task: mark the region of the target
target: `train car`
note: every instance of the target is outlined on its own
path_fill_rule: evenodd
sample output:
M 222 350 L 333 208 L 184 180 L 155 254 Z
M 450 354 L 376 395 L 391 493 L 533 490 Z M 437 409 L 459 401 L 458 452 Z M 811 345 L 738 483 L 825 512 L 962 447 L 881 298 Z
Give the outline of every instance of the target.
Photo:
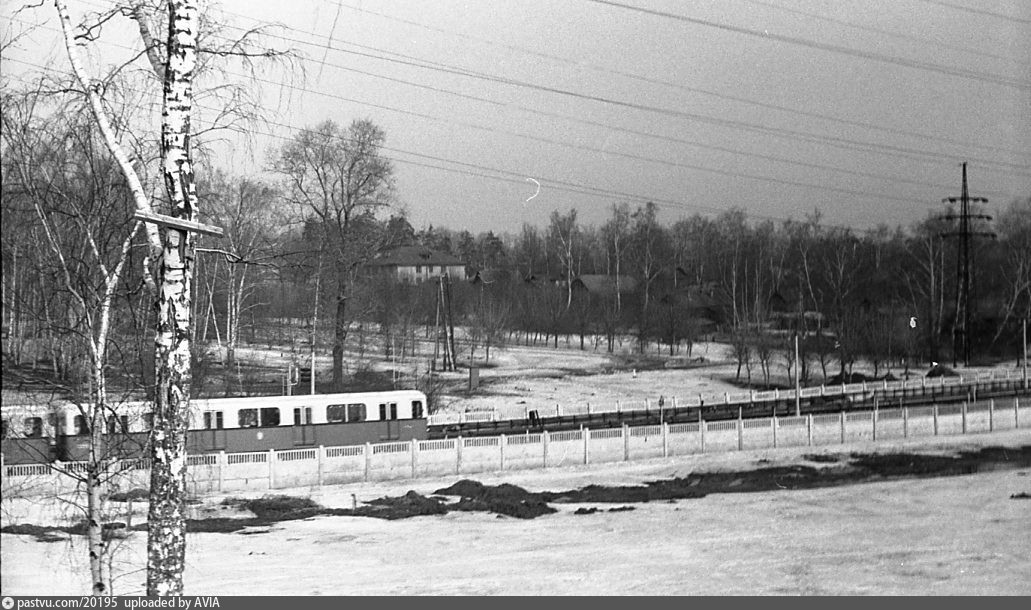
M 194 453 L 218 451 L 240 452 L 309 447 L 355 445 L 370 442 L 402 441 L 426 438 L 426 396 L 421 392 L 410 390 L 380 392 L 195 400 L 192 412 L 188 450 Z
M 313 395 L 198 399 L 192 400 L 187 445 L 188 453 L 268 451 L 318 446 L 357 445 L 372 442 L 403 441 L 427 438 L 425 393 L 411 390 L 393 391 Z M 41 463 L 55 460 L 80 461 L 87 459 L 92 446 L 87 413 L 76 404 L 59 405 L 3 407 L 3 436 L 1 446 L 5 464 Z M 145 456 L 153 418 L 151 402 L 127 402 L 114 407 L 114 415 L 107 418 L 107 431 L 103 436 L 106 452 L 110 457 L 129 458 Z
M 55 432 L 58 409 L 29 405 L 21 405 L 9 406 L 5 405 L 2 409 L 2 428 L 0 428 L 0 446 L 5 464 L 39 463 L 52 461 L 56 456 Z

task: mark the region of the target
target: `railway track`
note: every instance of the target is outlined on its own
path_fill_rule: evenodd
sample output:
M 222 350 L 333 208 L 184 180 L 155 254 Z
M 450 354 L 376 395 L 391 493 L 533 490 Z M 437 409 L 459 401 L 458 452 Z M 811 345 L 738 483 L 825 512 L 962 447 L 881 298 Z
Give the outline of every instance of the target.
M 491 421 L 468 421 L 428 425 L 428 439 L 540 432 L 557 432 L 585 428 L 598 429 L 631 425 L 636 426 L 725 420 L 796 415 L 796 403 L 793 395 L 786 397 L 762 400 L 729 401 L 721 403 L 597 412 L 560 414 L 542 416 L 531 410 L 525 418 L 496 419 Z M 969 401 L 1014 397 L 1031 399 L 1031 393 L 1020 379 L 982 380 L 969 385 L 938 385 L 884 388 L 871 387 L 859 394 L 846 394 L 802 396 L 797 407 L 800 415 L 866 411 L 879 409 L 954 404 Z

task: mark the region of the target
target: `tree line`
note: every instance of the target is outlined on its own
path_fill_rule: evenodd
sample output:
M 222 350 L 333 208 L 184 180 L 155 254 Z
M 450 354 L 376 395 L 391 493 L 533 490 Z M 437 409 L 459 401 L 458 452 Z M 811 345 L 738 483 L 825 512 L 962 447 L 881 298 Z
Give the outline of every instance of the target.
M 824 224 L 817 210 L 800 220 L 751 222 L 744 210 L 732 209 L 712 218 L 695 214 L 670 223 L 660 222 L 655 204 L 615 203 L 601 225 L 583 224 L 576 209 L 552 213 L 546 226 L 523 225 L 518 232 L 472 232 L 431 226 L 416 230 L 396 204 L 393 166 L 379 153 L 387 134 L 370 120 L 355 120 L 345 128 L 330 120 L 301 131 L 267 158 L 274 179 L 234 176 L 218 168 L 199 177 L 197 192 L 207 222 L 224 228 L 225 238 L 200 241 L 194 281 L 194 359 L 201 384 L 211 343 L 224 347 L 223 367 L 232 368 L 241 340 L 326 346 L 332 355 L 331 386 L 344 387 L 347 346 L 378 336 L 385 353 L 438 323 L 437 287 L 384 282 L 367 267 L 374 256 L 397 246 L 419 245 L 456 256 L 466 264 L 472 281 L 455 284 L 453 306 L 470 358 L 479 352 L 489 361 L 491 347 L 510 341 L 557 344 L 559 337 L 574 337 L 582 349 L 614 350 L 615 343 L 630 335 L 642 353 L 648 345 L 672 355 L 689 352 L 697 337 L 717 335 L 734 346 L 740 372 L 769 381 L 769 363 L 790 335 L 799 331 L 803 379 L 818 367 L 826 380 L 835 366 L 841 374 L 860 357 L 874 365 L 950 360 L 956 302 L 956 241 L 944 236 L 955 228 L 941 217 L 930 217 L 908 228 L 882 226 L 866 232 Z M 4 98 L 3 248 L 5 357 L 28 363 L 73 387 L 88 383 L 81 329 L 90 322 L 75 303 L 82 293 L 99 294 L 106 286 L 102 271 L 124 257 L 125 279 L 111 291 L 112 335 L 119 363 L 110 370 L 129 387 L 153 387 L 153 368 L 143 330 L 152 326 L 154 312 L 145 301 L 143 236 L 120 244 L 131 231 L 133 202 L 124 178 L 83 111 L 39 115 L 39 100 L 28 94 Z M 1015 356 L 1020 346 L 1020 324 L 1031 312 L 1031 197 L 1008 202 L 994 223 L 997 240 L 975 240 L 974 353 L 984 357 Z M 100 252 L 99 267 L 88 261 Z

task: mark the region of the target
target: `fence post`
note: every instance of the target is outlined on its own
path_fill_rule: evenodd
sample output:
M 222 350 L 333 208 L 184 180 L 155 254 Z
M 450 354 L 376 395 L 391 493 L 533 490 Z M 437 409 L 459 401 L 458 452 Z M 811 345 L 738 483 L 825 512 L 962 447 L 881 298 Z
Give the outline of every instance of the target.
M 458 474 L 461 472 L 462 459 L 463 439 L 460 435 L 456 439 L 456 458 L 455 473 Z
M 933 435 L 936 436 L 938 435 L 938 405 L 934 404 L 932 408 L 933 410 Z
M 777 448 L 777 417 L 774 411 L 774 414 L 771 419 L 772 425 L 772 434 L 773 448 Z
M 371 444 L 372 443 L 366 442 L 364 446 L 363 454 L 364 456 L 364 479 L 366 482 L 370 480 L 372 451 Z
M 503 434 L 501 434 L 499 440 L 500 466 L 500 470 L 504 472 L 505 466 L 505 456 L 506 436 Z
M 662 422 L 661 427 L 662 447 L 662 451 L 663 457 L 668 457 L 668 422 Z
M 840 411 L 840 420 L 841 442 L 843 445 L 846 441 L 846 415 L 844 411 Z
M 589 455 L 590 433 L 590 429 L 585 427 L 582 431 L 583 443 L 583 462 L 585 465 L 589 464 Z
M 989 432 L 994 432 L 994 397 L 989 402 Z
M 743 450 L 743 428 L 742 409 L 743 408 L 739 407 L 739 411 L 737 423 L 738 439 L 738 451 Z
M 227 468 L 227 457 L 224 450 L 218 452 L 218 491 L 222 493 L 225 479 L 225 471 Z
M 324 476 L 324 468 L 325 446 L 319 445 L 317 449 L 317 483 L 319 487 L 323 486 Z
M 962 426 L 961 433 L 965 435 L 967 432 L 967 404 L 965 400 L 962 404 Z
M 813 416 L 810 412 L 807 416 L 807 440 L 808 446 L 813 446 Z
M 417 478 L 417 470 L 418 462 L 417 458 L 418 452 L 418 440 L 412 439 L 410 442 L 411 466 L 411 470 L 412 478 Z
M 903 407 L 902 411 L 903 417 L 904 438 L 908 438 L 908 407 Z
M 267 457 L 269 465 L 268 469 L 269 471 L 269 489 L 271 490 L 275 488 L 275 449 L 269 449 L 268 452 L 268 457 Z
M 549 433 L 545 429 L 542 433 L 542 441 L 543 467 L 547 469 L 548 461 Z
M 630 441 L 629 426 L 624 423 L 622 427 L 622 431 L 624 443 L 624 461 L 629 461 L 630 457 Z

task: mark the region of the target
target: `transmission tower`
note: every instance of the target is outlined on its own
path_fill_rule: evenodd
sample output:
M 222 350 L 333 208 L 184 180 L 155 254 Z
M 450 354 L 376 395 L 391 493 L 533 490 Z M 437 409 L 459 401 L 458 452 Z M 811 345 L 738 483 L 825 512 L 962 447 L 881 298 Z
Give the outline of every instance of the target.
M 957 282 L 955 314 L 952 331 L 953 337 L 953 365 L 957 366 L 957 360 L 961 355 L 964 365 L 969 365 L 970 356 L 972 308 L 976 303 L 973 293 L 974 288 L 973 275 L 974 267 L 971 255 L 971 240 L 975 237 L 995 237 L 994 233 L 983 231 L 975 231 L 971 221 L 976 220 L 990 221 L 992 216 L 971 213 L 970 204 L 987 203 L 988 199 L 980 197 L 970 197 L 968 190 L 967 173 L 967 162 L 962 163 L 962 187 L 960 197 L 950 197 L 942 199 L 943 203 L 960 203 L 960 214 L 947 214 L 941 218 L 950 221 L 959 220 L 958 230 L 944 233 L 941 237 L 959 237 L 957 252 Z

